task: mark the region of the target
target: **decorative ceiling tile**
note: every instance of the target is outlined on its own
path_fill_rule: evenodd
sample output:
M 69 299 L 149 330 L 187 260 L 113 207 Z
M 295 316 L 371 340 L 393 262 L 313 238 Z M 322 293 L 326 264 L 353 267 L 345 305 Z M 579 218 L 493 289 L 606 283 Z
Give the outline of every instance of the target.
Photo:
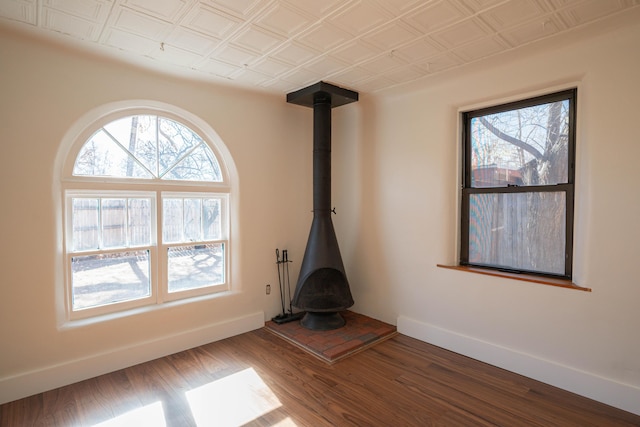
M 215 58 L 224 62 L 232 64 L 237 66 L 244 67 L 251 63 L 255 61 L 259 56 L 254 53 L 229 44 L 217 49 L 214 54 Z
M 572 26 L 576 26 L 580 25 L 603 18 L 611 14 L 619 11 L 621 7 L 620 3 L 613 1 L 589 1 L 587 2 L 579 3 L 561 12 L 560 15 Z
M 340 73 L 335 74 L 330 77 L 330 81 L 336 83 L 340 85 L 351 87 L 355 87 L 359 82 L 373 77 L 372 73 L 368 71 L 358 67 L 352 67 Z
M 276 3 L 260 15 L 255 21 L 256 25 L 286 37 L 291 37 L 299 32 L 311 23 L 309 18 L 291 8 L 282 4 Z
M 297 66 L 312 59 L 317 53 L 309 48 L 293 42 L 289 42 L 279 49 L 270 55 L 275 59 Z
M 86 19 L 95 22 L 103 22 L 106 18 L 112 3 L 107 0 L 44 0 L 43 6 L 43 10 L 52 9 L 66 13 L 77 17 Z
M 213 59 L 209 59 L 202 62 L 198 68 L 202 71 L 218 76 L 228 78 L 235 72 L 239 71 L 242 68 Z
M 316 82 L 320 80 L 322 76 L 310 70 L 304 69 L 297 69 L 292 72 L 287 74 L 280 77 L 283 80 L 294 84 L 300 87 L 303 87 Z
M 274 77 L 285 73 L 290 69 L 290 65 L 286 63 L 268 57 L 255 63 L 251 65 L 251 69 L 255 70 L 264 74 Z
M 160 1 L 154 0 L 124 0 L 122 4 L 128 7 L 158 18 L 170 21 L 174 20 L 178 15 L 178 14 L 185 6 L 187 4 L 185 0 L 164 0 Z
M 115 28 L 146 37 L 147 38 L 155 40 L 163 40 L 166 35 L 172 30 L 172 26 L 168 22 L 125 8 L 121 8 L 117 16 L 114 26 Z
M 347 64 L 335 58 L 328 56 L 323 56 L 318 59 L 304 65 L 303 68 L 314 72 L 321 75 L 330 75 L 336 73 L 345 68 Z
M 37 13 L 35 0 L 25 1 L 15 0 L 17 1 L 0 1 L 0 16 L 4 17 L 4 18 L 21 22 L 32 25 L 37 25 Z
M 220 39 L 210 36 L 206 36 L 200 33 L 181 27 L 179 27 L 174 29 L 170 35 L 166 39 L 166 43 L 174 45 L 182 49 L 193 52 L 200 55 L 205 55 L 209 53 L 220 43 Z
M 328 21 L 348 32 L 356 36 L 361 35 L 385 23 L 391 16 L 390 14 L 376 4 L 369 0 L 361 0 L 342 10 L 335 15 L 329 18 Z
M 425 0 L 376 0 L 380 6 L 384 8 L 392 13 L 396 16 L 399 16 L 417 7 L 421 3 Z
M 112 57 L 122 56 L 124 60 L 137 59 L 139 64 L 160 72 L 185 70 L 185 77 L 192 78 L 194 70 L 201 72 L 201 78 L 217 81 L 220 75 L 229 82 L 270 91 L 290 91 L 309 79 L 327 80 L 359 90 L 380 90 L 509 51 L 539 39 L 569 33 L 575 28 L 585 29 L 591 23 L 605 19 L 626 24 L 623 15 L 640 13 L 640 0 L 0 0 L 0 20 L 13 21 L 16 26 L 41 28 L 38 34 L 82 45 L 101 54 L 111 49 Z
M 421 62 L 416 63 L 416 66 L 420 67 L 423 70 L 428 73 L 436 73 L 459 65 L 463 62 L 455 56 L 449 53 L 445 53 Z
M 331 55 L 336 57 L 349 64 L 356 64 L 371 58 L 381 53 L 380 48 L 375 48 L 359 40 L 355 40 L 355 41 L 347 43 L 331 53 Z
M 409 62 L 417 62 L 440 54 L 443 48 L 433 41 L 428 37 L 423 37 L 404 46 L 394 50 L 394 55 L 397 55 Z
M 447 1 L 430 2 L 420 8 L 415 10 L 403 17 L 403 20 L 426 34 L 427 34 L 450 25 L 469 16 L 469 15 L 453 2 Z
M 258 86 L 274 91 L 281 93 L 288 93 L 300 88 L 295 84 L 282 80 L 278 79 L 274 79 L 262 83 Z
M 148 56 L 150 52 L 160 48 L 159 43 L 144 37 L 116 29 L 112 29 L 107 32 L 105 38 L 105 44 L 108 46 L 114 47 L 122 50 L 134 53 L 143 53 Z
M 350 35 L 336 27 L 326 22 L 322 22 L 310 28 L 300 35 L 296 37 L 297 41 L 313 48 L 320 52 L 326 52 L 350 39 Z
M 186 27 L 217 38 L 224 38 L 241 25 L 241 20 L 238 19 L 221 11 L 204 5 L 199 3 L 196 7 L 192 8 L 183 22 Z
M 360 91 L 369 92 L 375 92 L 388 87 L 394 86 L 396 83 L 388 78 L 376 76 L 376 77 L 366 80 L 359 82 L 358 85 Z
M 286 39 L 269 31 L 261 29 L 255 26 L 248 26 L 240 31 L 240 32 L 231 39 L 231 43 L 250 51 L 256 52 L 260 54 L 264 54 L 283 43 Z
M 271 77 L 255 71 L 249 68 L 245 68 L 233 74 L 231 78 L 235 81 L 246 83 L 253 85 L 260 85 L 272 79 Z
M 491 31 L 484 26 L 483 26 L 479 20 L 473 19 L 467 19 L 431 35 L 432 39 L 449 49 L 451 49 L 474 40 L 487 36 Z
M 359 64 L 359 67 L 368 71 L 374 74 L 384 73 L 395 68 L 401 67 L 408 64 L 407 63 L 390 52 L 389 54 L 384 54 L 364 63 Z
M 370 44 L 377 46 L 379 49 L 384 51 L 391 50 L 409 42 L 419 36 L 419 32 L 406 25 L 399 21 L 395 21 L 386 25 L 385 25 L 361 38 Z
M 49 29 L 58 32 L 83 40 L 87 40 L 96 41 L 99 36 L 101 28 L 92 22 L 63 12 L 50 9 L 43 9 L 43 28 Z
M 284 0 L 283 3 L 317 18 L 323 17 L 333 12 L 337 9 L 346 6 L 344 5 L 353 1 L 351 0 Z
M 505 0 L 460 0 L 465 6 L 476 12 L 482 11 L 505 2 Z
M 150 56 L 160 61 L 188 68 L 192 68 L 194 64 L 202 60 L 201 56 L 189 51 L 181 49 L 175 46 L 165 43 L 159 49 L 153 50 L 150 54 Z
M 502 37 L 514 46 L 523 45 L 530 42 L 550 36 L 557 33 L 562 30 L 562 25 L 559 20 L 552 16 L 544 17 L 505 31 L 501 33 Z
M 383 73 L 383 77 L 392 81 L 396 83 L 401 83 L 413 81 L 425 76 L 427 74 L 424 70 L 414 66 L 405 66 L 403 67 L 394 69 L 386 73 Z
M 564 7 L 576 5 L 585 2 L 585 0 L 549 0 L 554 7 L 560 8 L 564 8 Z
M 218 9 L 223 10 L 230 14 L 242 19 L 246 19 L 250 17 L 252 13 L 259 10 L 270 2 L 267 0 L 208 0 L 208 2 Z
M 491 36 L 475 40 L 465 45 L 458 48 L 453 51 L 457 56 L 468 62 L 472 62 L 479 59 L 492 56 L 509 48 L 509 47 L 496 36 Z
M 478 15 L 495 30 L 500 31 L 507 28 L 511 28 L 517 25 L 543 16 L 547 13 L 542 4 L 534 0 L 512 0 Z

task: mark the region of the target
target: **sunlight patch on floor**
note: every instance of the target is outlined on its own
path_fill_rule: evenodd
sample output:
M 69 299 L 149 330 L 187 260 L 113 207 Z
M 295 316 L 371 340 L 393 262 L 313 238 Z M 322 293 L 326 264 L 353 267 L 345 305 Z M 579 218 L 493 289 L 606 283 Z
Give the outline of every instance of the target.
M 128 412 L 93 426 L 94 427 L 129 427 L 133 426 L 140 427 L 166 427 L 165 415 L 163 409 L 162 403 L 159 401 L 154 403 Z
M 186 397 L 197 425 L 201 427 L 214 425 L 219 426 L 240 426 L 258 418 L 265 414 L 282 406 L 282 404 L 253 368 L 249 368 L 186 392 Z M 281 426 L 287 426 L 296 425 L 292 422 L 287 424 L 284 419 Z

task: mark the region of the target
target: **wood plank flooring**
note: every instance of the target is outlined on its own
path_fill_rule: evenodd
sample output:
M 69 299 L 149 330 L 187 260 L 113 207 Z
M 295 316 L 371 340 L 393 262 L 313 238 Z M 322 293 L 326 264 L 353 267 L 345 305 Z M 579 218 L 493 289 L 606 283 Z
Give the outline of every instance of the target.
M 237 336 L 0 406 L 0 427 L 20 426 L 180 426 L 437 426 L 640 426 L 640 417 L 401 335 L 396 336 L 371 348 L 332 365 L 321 361 L 263 329 Z

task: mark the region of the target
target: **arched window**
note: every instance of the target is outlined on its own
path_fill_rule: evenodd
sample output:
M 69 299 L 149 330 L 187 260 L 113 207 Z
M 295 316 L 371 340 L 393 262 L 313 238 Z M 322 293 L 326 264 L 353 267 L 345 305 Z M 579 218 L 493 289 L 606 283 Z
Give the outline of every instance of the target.
M 231 188 L 227 172 L 215 143 L 185 119 L 168 112 L 149 109 L 125 109 L 104 116 L 95 122 L 87 125 L 74 142 L 63 173 L 64 214 L 65 293 L 68 319 L 76 319 L 229 290 L 229 200 Z

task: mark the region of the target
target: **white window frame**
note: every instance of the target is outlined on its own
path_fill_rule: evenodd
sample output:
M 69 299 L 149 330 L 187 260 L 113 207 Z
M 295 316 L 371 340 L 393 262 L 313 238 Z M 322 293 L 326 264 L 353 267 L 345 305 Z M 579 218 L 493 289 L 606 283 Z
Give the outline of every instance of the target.
M 65 137 L 68 145 L 63 159 L 57 159 L 62 162 L 60 184 L 62 216 L 62 259 L 64 263 L 63 292 L 65 322 L 90 318 L 117 313 L 122 313 L 143 307 L 160 308 L 164 304 L 179 300 L 186 302 L 199 300 L 203 297 L 220 295 L 232 290 L 232 249 L 231 226 L 232 187 L 230 176 L 235 177 L 232 160 L 220 138 L 204 121 L 183 110 L 169 105 L 150 101 L 130 101 L 104 106 L 89 113 L 73 126 Z M 71 274 L 71 257 L 98 252 L 118 252 L 124 249 L 73 252 L 69 246 L 72 241 L 71 198 L 78 197 L 133 197 L 140 196 L 152 198 L 152 231 L 151 246 L 125 248 L 124 250 L 149 250 L 151 293 L 149 297 L 77 310 L 73 310 Z M 88 176 L 73 176 L 73 169 L 77 156 L 85 143 L 97 129 L 117 119 L 134 115 L 155 115 L 169 118 L 186 126 L 201 137 L 212 151 L 218 162 L 222 176 L 222 182 L 173 181 L 158 179 L 115 178 Z M 169 293 L 167 279 L 167 257 L 165 253 L 167 246 L 162 241 L 162 199 L 168 195 L 221 198 L 223 239 L 214 241 L 224 244 L 224 284 Z M 231 163 L 231 173 L 227 167 Z
M 116 307 L 118 311 L 131 309 L 157 303 L 157 292 L 154 285 L 158 280 L 157 267 L 158 263 L 157 234 L 157 197 L 156 192 L 143 191 L 85 190 L 70 190 L 65 191 L 65 253 L 64 257 L 65 267 L 65 297 L 71 320 L 75 319 L 101 315 L 113 312 Z M 151 233 L 149 245 L 143 246 L 119 247 L 91 250 L 84 250 L 74 251 L 70 248 L 67 248 L 67 244 L 73 241 L 72 206 L 72 199 L 77 197 L 88 198 L 129 198 L 134 197 L 151 199 Z M 77 256 L 134 251 L 144 251 L 149 250 L 149 271 L 150 293 L 148 297 L 92 307 L 77 310 L 73 310 L 73 293 L 71 263 L 72 258 Z

